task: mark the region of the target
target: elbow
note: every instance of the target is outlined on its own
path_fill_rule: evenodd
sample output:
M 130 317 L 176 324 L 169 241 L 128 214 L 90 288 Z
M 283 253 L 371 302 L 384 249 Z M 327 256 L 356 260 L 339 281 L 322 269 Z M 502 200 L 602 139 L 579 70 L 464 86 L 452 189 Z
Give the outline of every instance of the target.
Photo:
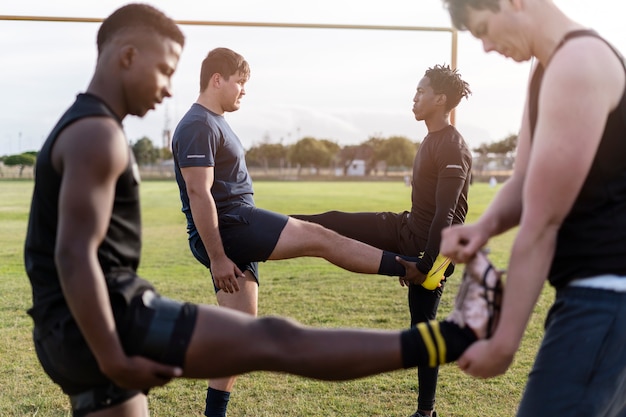
M 54 259 L 57 270 L 60 278 L 66 275 L 77 256 L 69 245 L 61 244 L 57 243 L 57 247 L 55 248 Z
M 205 197 L 210 194 L 206 188 L 201 186 L 193 185 L 195 184 L 187 184 L 187 194 L 190 200 L 190 201 L 204 198 Z
M 532 231 L 536 231 L 536 233 L 546 235 L 556 235 L 564 221 L 564 214 L 557 212 L 551 212 L 541 207 L 537 207 L 535 210 L 528 207 L 522 210 L 520 221 L 520 228 Z
M 59 277 L 62 281 L 66 277 L 71 276 L 74 270 L 79 269 L 80 264 L 88 261 L 89 257 L 87 247 L 87 245 L 81 245 L 74 243 L 64 243 L 62 242 L 57 244 L 54 255 L 55 265 L 57 269 Z
M 522 240 L 527 240 L 530 246 L 536 248 L 553 248 L 556 243 L 558 233 L 562 222 L 555 218 L 547 218 L 540 222 L 521 221 L 518 238 Z

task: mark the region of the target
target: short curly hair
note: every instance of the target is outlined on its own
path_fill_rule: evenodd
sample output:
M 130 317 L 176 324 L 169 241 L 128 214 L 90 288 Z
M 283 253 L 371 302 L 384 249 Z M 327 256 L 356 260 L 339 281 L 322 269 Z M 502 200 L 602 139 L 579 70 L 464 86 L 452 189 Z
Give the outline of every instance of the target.
M 457 69 L 453 69 L 447 65 L 436 65 L 426 70 L 424 76 L 429 79 L 431 87 L 436 94 L 443 94 L 447 97 L 446 110 L 450 111 L 458 105 L 463 97 L 468 97 L 471 93 L 468 83 L 462 79 Z

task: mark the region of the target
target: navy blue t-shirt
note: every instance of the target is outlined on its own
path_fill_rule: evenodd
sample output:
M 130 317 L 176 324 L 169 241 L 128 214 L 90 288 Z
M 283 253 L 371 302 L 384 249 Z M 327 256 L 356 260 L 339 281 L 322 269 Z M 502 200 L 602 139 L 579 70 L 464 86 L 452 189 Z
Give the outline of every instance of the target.
M 239 139 L 230 127 L 223 116 L 214 113 L 198 103 L 194 103 L 179 123 L 173 135 L 172 150 L 175 163 L 175 173 L 180 192 L 182 210 L 186 216 L 190 235 L 197 232 L 192 217 L 186 185 L 180 170 L 187 167 L 214 167 L 214 181 L 211 191 L 219 213 L 236 204 L 246 204 L 254 206 L 252 182 L 245 161 L 245 150 Z

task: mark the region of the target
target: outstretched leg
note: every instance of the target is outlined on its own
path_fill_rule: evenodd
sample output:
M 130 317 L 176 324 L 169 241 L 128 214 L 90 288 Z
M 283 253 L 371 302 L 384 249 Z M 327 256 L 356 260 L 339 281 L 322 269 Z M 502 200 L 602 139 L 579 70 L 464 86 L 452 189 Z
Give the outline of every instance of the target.
M 219 377 L 256 371 L 284 372 L 321 380 L 348 380 L 400 369 L 418 366 L 434 366 L 456 360 L 468 346 L 477 339 L 470 328 L 461 328 L 457 323 L 432 321 L 421 326 L 404 331 L 385 331 L 377 330 L 308 328 L 288 319 L 269 317 L 256 319 L 233 312 L 204 306 L 199 309 L 198 321 L 185 358 L 185 376 L 195 378 Z
M 127 313 L 119 323 L 118 330 L 130 356 L 140 356 L 183 368 L 183 376 L 193 378 L 222 378 L 254 371 L 267 371 L 287 373 L 323 380 L 348 380 L 415 366 L 433 366 L 454 361 L 475 341 L 489 336 L 496 327 L 502 292 L 501 276 L 480 253 L 466 268 L 453 313 L 443 322 L 429 321 L 403 331 L 310 328 L 288 319 L 272 317 L 258 318 L 238 311 L 212 306 L 183 303 L 161 297 L 150 289 L 133 297 Z M 102 386 L 93 386 L 70 396 L 73 410 L 89 416 L 137 416 L 146 410 L 144 395 L 139 391 L 119 388 L 111 382 Z M 67 344 L 66 333 L 60 332 L 36 342 L 38 357 L 49 375 L 65 375 L 63 381 L 73 381 L 70 369 L 92 367 L 95 373 L 106 379 L 97 369 L 95 358 L 83 359 L 78 365 L 76 357 L 65 355 L 65 350 L 54 347 Z M 72 348 L 87 350 L 86 342 L 79 337 Z M 79 332 L 71 322 L 65 332 Z
M 258 371 L 286 372 L 312 378 L 328 380 L 340 380 L 354 378 L 401 367 L 400 338 L 398 332 L 351 330 L 321 329 L 305 327 L 289 319 L 270 317 L 256 319 L 236 312 L 200 306 L 196 326 L 185 358 L 185 376 L 193 377 L 222 376 Z M 215 359 L 207 362 L 207 356 Z
M 489 337 L 497 324 L 502 293 L 501 273 L 494 268 L 483 253 L 479 253 L 466 267 L 462 284 L 457 295 L 455 309 L 446 320 L 419 323 L 416 327 L 403 331 L 392 331 L 345 329 L 326 329 L 305 327 L 289 319 L 270 317 L 257 319 L 238 312 L 207 306 L 199 306 L 197 320 L 185 358 L 185 376 L 199 378 L 220 377 L 256 371 L 286 372 L 306 377 L 325 380 L 348 380 L 399 369 L 420 366 L 435 366 L 457 360 L 467 347 L 477 340 Z M 207 362 L 206 357 L 215 358 Z
M 396 254 L 379 249 L 359 241 L 348 238 L 334 231 L 325 228 L 317 224 L 304 221 L 293 218 L 290 218 L 282 231 L 276 245 L 269 258 L 271 260 L 283 259 L 308 256 L 323 258 L 336 265 L 352 272 L 396 276 L 404 276 L 407 272 L 404 267 L 395 261 Z M 403 258 L 416 262 L 418 258 L 414 258 L 403 256 Z

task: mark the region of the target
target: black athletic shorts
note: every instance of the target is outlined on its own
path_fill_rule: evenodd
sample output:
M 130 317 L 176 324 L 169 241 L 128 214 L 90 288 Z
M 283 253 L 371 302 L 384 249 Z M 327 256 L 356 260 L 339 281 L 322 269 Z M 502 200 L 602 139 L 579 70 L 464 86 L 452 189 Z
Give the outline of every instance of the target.
M 288 216 L 245 204 L 238 204 L 219 214 L 219 230 L 226 255 L 243 271 L 250 270 L 258 282 L 258 262 L 265 262 L 274 250 L 279 238 L 287 223 Z M 199 235 L 191 235 L 189 241 L 191 251 L 197 260 L 210 269 L 210 263 L 209 258 Z M 219 288 L 215 287 L 216 293 Z
M 37 355 L 42 366 L 51 379 L 60 386 L 65 393 L 69 395 L 75 417 L 119 404 L 139 393 L 139 391 L 120 388 L 113 384 L 100 370 L 96 361 L 71 314 L 67 311 L 56 315 L 52 325 L 50 319 L 46 323 L 45 329 L 36 325 L 34 331 L 34 342 Z M 137 355 L 146 357 L 166 364 L 183 367 L 184 359 L 197 317 L 197 306 L 189 303 L 183 303 L 159 296 L 154 290 L 145 287 L 129 298 L 115 294 L 111 294 L 111 300 L 120 338 L 126 353 L 130 356 Z

